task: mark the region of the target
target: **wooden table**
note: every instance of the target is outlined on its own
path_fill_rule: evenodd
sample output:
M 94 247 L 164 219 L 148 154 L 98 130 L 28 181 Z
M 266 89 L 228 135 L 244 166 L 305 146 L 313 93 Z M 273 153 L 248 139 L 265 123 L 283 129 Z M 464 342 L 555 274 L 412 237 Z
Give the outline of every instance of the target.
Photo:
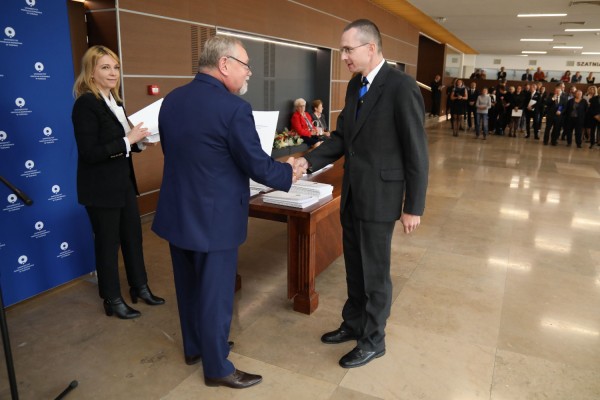
M 293 310 L 309 315 L 317 309 L 319 301 L 319 296 L 315 289 L 315 278 L 342 254 L 342 230 L 340 220 L 340 211 L 341 189 L 343 173 L 343 158 L 328 169 L 310 176 L 309 180 L 334 185 L 333 194 L 321 200 L 312 206 L 302 209 L 280 206 L 263 202 L 262 194 L 252 198 L 250 202 L 250 217 L 259 218 L 287 223 L 288 229 L 287 237 L 288 241 L 288 298 L 293 300 Z

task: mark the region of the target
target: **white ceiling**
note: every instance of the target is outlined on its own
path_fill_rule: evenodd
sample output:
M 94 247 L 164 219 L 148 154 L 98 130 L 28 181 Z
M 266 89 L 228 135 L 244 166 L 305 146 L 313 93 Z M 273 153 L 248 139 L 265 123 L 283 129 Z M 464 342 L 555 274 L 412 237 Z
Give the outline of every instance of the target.
M 565 28 L 600 28 L 600 1 L 538 0 L 451 0 L 447 1 L 435 0 L 407 0 L 413 5 L 438 23 L 461 40 L 481 54 L 493 54 L 520 55 L 522 50 L 535 50 L 548 51 L 547 55 L 556 56 L 564 56 L 589 52 L 600 52 L 600 32 L 565 32 Z M 566 17 L 518 18 L 518 13 L 567 13 Z M 520 38 L 553 38 L 554 42 L 521 42 Z M 583 46 L 581 50 L 552 49 L 556 45 Z M 584 21 L 583 25 L 570 23 Z M 554 36 L 567 34 L 573 37 Z M 599 58 L 597 54 L 588 57 Z

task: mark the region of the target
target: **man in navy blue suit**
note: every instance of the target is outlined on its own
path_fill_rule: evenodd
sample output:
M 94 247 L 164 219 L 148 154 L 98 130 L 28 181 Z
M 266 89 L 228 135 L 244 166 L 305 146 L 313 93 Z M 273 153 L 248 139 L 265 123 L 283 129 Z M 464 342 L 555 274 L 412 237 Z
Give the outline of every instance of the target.
M 192 365 L 202 361 L 206 385 L 244 388 L 260 383 L 263 377 L 237 370 L 227 358 L 232 344 L 228 339 L 232 317 L 238 248 L 246 239 L 249 208 L 249 178 L 273 188 L 288 191 L 295 178 L 292 157 L 285 163 L 276 162 L 262 150 L 250 104 L 238 97 L 247 91 L 247 82 L 252 74 L 247 53 L 238 39 L 218 35 L 206 42 L 199 61 L 199 72 L 191 82 L 172 91 L 163 101 L 159 116 L 159 128 L 164 156 L 164 173 L 157 210 L 152 229 L 161 237 L 169 241 L 171 252 L 186 364 Z

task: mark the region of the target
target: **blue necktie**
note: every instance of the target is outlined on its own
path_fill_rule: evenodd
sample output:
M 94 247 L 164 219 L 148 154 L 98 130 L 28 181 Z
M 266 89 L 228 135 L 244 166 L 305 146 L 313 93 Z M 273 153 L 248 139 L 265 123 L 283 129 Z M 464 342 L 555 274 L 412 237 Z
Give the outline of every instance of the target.
M 359 92 L 359 98 L 357 108 L 357 113 L 356 117 L 358 117 L 358 114 L 363 103 L 363 99 L 365 95 L 367 92 L 368 79 L 367 78 L 363 76 L 361 83 L 361 86 Z
M 362 103 L 362 99 L 363 97 L 367 92 L 368 79 L 365 77 L 363 77 L 361 82 L 361 86 L 359 92 L 359 99 L 360 103 Z

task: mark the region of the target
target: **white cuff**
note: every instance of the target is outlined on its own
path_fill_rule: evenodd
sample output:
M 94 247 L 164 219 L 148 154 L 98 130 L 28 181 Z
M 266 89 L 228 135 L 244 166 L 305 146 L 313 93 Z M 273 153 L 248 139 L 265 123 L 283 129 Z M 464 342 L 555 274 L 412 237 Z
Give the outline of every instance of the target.
M 122 138 L 124 139 L 126 146 L 126 157 L 129 157 L 131 150 L 131 145 L 129 139 L 126 137 Z

